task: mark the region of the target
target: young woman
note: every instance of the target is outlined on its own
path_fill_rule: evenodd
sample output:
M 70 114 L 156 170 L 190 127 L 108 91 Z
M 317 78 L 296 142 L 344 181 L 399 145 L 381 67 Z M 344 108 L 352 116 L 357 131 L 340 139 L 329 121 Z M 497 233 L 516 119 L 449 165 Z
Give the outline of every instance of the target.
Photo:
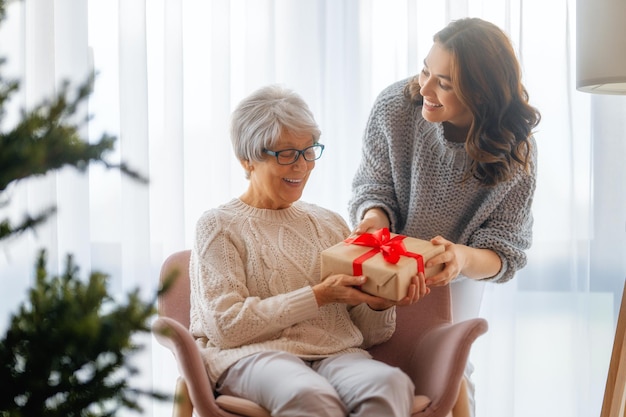
M 451 284 L 454 319 L 461 320 L 478 315 L 483 286 L 477 282 L 506 282 L 527 263 L 525 252 L 531 245 L 533 219 L 531 209 L 536 183 L 536 166 L 537 150 L 532 134 L 540 119 L 540 113 L 528 103 L 528 94 L 521 81 L 521 70 L 510 41 L 500 28 L 481 19 L 469 18 L 452 22 L 434 36 L 434 43 L 418 76 L 392 84 L 380 94 L 373 106 L 363 139 L 362 160 L 353 180 L 353 194 L 349 205 L 350 219 L 357 234 L 387 226 L 391 231 L 445 245 L 445 252 L 429 260 L 427 266 L 444 263 L 444 270 L 427 281 L 427 285 Z

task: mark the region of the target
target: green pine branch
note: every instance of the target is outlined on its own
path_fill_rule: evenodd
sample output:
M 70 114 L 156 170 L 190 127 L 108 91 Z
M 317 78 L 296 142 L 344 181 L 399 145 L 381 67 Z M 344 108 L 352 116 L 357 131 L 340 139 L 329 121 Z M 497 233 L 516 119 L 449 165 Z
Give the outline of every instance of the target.
M 154 300 L 147 302 L 142 301 L 137 291 L 130 292 L 124 302 L 115 301 L 108 295 L 106 274 L 92 273 L 85 283 L 78 276 L 79 269 L 68 254 L 64 273 L 58 276 L 49 276 L 46 270 L 45 250 L 39 254 L 36 270 L 36 283 L 30 291 L 28 299 L 11 319 L 9 329 L 0 344 L 0 381 L 11 381 L 0 392 L 0 417 L 25 417 L 29 416 L 48 417 L 89 417 L 113 415 L 122 408 L 143 411 L 138 402 L 140 395 L 148 395 L 154 398 L 165 399 L 170 397 L 157 393 L 141 391 L 129 385 L 129 377 L 137 374 L 138 370 L 128 362 L 143 347 L 135 343 L 134 334 L 150 332 L 148 321 L 155 313 Z
M 68 82 L 63 83 L 58 93 L 51 101 L 42 103 L 28 112 L 23 110 L 21 120 L 14 128 L 6 132 L 0 132 L 0 167 L 0 191 L 5 190 L 8 185 L 14 181 L 33 176 L 40 175 L 70 164 L 83 172 L 91 162 L 99 162 L 110 168 L 118 168 L 131 177 L 143 182 L 148 182 L 143 176 L 129 168 L 124 164 L 110 164 L 104 158 L 105 154 L 113 150 L 116 138 L 104 133 L 97 142 L 92 144 L 81 138 L 80 131 L 88 122 L 88 118 L 74 122 L 70 121 L 79 113 L 79 107 L 92 92 L 94 77 L 90 78 L 76 89 L 75 96 L 71 98 Z M 5 81 L 0 77 L 0 104 L 7 100 L 9 95 L 15 91 L 19 85 L 16 81 L 1 84 Z M 0 123 L 3 118 L 0 113 Z
M 25 215 L 22 221 L 16 225 L 12 225 L 9 220 L 4 220 L 0 222 L 0 241 L 6 238 L 14 237 L 28 230 L 33 230 L 39 225 L 43 223 L 52 215 L 57 212 L 55 207 L 51 207 L 46 210 L 44 210 L 35 216 L 29 215 Z
M 147 178 L 129 167 L 125 163 L 113 164 L 106 161 L 105 156 L 114 149 L 116 138 L 104 133 L 96 143 L 90 143 L 81 137 L 81 131 L 89 121 L 88 117 L 78 118 L 80 107 L 86 101 L 93 90 L 94 77 L 92 75 L 71 94 L 69 83 L 65 82 L 52 100 L 44 102 L 29 111 L 22 111 L 20 121 L 9 131 L 0 131 L 0 202 L 3 206 L 10 202 L 2 194 L 10 184 L 26 178 L 42 175 L 66 166 L 72 166 L 81 171 L 85 171 L 91 162 L 97 162 L 110 169 L 117 169 L 127 176 L 141 183 L 148 184 Z M 51 207 L 36 214 L 27 216 L 19 224 L 14 225 L 7 219 L 0 221 L 0 241 L 11 236 L 19 234 L 40 224 L 55 212 L 55 208 Z M 14 80 L 5 80 L 0 74 L 0 124 L 5 119 L 4 105 L 19 88 L 19 83 Z
M 109 169 L 117 169 L 128 177 L 145 184 L 148 179 L 124 163 L 114 164 L 106 161 L 106 155 L 114 149 L 116 137 L 105 133 L 93 144 L 81 136 L 90 118 L 82 115 L 81 110 L 92 92 L 94 84 L 94 74 L 81 84 L 71 90 L 69 82 L 64 82 L 52 99 L 44 101 L 30 110 L 21 110 L 20 119 L 15 126 L 7 130 L 0 131 L 0 208 L 10 203 L 10 199 L 5 192 L 9 185 L 23 179 L 43 175 L 66 166 L 71 166 L 83 172 L 93 163 L 99 163 Z M 18 224 L 14 224 L 8 219 L 0 219 L 0 241 L 34 228 L 50 217 L 55 211 L 55 207 L 51 207 L 34 214 L 28 214 Z M 18 80 L 4 78 L 0 73 L 0 125 L 5 129 L 6 107 L 12 96 L 19 91 L 20 84 Z M 0 24 L 6 16 L 6 0 L 0 0 Z M 6 60 L 0 56 L 0 70 Z
M 148 320 L 155 314 L 154 301 L 142 302 L 138 290 L 127 293 L 124 301 L 115 300 L 108 292 L 106 274 L 93 272 L 86 281 L 79 279 L 77 267 L 69 254 L 63 274 L 50 277 L 46 270 L 45 251 L 41 251 L 36 264 L 36 281 L 30 290 L 28 298 L 10 320 L 10 326 L 0 341 L 0 417 L 96 417 L 113 416 L 121 409 L 140 411 L 139 397 L 146 396 L 163 400 L 172 398 L 156 392 L 137 389 L 129 384 L 139 370 L 129 361 L 144 347 L 136 343 L 136 335 L 149 332 Z M 72 166 L 84 172 L 91 163 L 98 163 L 121 172 L 142 183 L 148 183 L 146 178 L 123 163 L 111 164 L 105 158 L 113 149 L 116 138 L 105 133 L 94 144 L 81 137 L 89 120 L 82 109 L 93 89 L 93 76 L 75 89 L 65 82 L 54 97 L 27 111 L 23 109 L 15 126 L 7 130 L 5 125 L 6 105 L 19 89 L 19 81 L 6 79 L 0 75 L 0 127 L 6 130 L 0 131 L 0 208 L 11 203 L 6 188 L 20 180 L 45 174 L 66 166 Z M 27 214 L 16 224 L 0 218 L 0 242 L 36 227 L 55 213 L 57 207 L 51 207 L 34 214 Z M 5 19 L 5 0 L 0 0 L 0 23 Z M 29 279 L 29 277 L 10 277 L 10 279 Z M 5 61 L 0 56 L 0 70 Z M 155 297 L 167 289 L 163 287 Z

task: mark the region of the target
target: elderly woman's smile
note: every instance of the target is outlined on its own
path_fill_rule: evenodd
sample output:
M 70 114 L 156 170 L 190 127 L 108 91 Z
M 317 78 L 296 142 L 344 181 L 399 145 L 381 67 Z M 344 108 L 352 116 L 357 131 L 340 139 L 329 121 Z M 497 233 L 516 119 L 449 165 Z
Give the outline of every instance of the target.
M 284 180 L 289 183 L 296 184 L 296 185 L 301 183 L 302 181 L 302 179 L 295 179 L 285 178 Z
M 300 198 L 311 172 L 315 166 L 315 161 L 321 154 L 323 146 L 315 143 L 310 134 L 300 134 L 284 131 L 275 145 L 270 149 L 265 150 L 266 157 L 261 161 L 247 162 L 247 168 L 250 174 L 250 182 L 248 190 L 241 197 L 242 201 L 257 208 L 274 209 L 282 209 L 288 207 Z

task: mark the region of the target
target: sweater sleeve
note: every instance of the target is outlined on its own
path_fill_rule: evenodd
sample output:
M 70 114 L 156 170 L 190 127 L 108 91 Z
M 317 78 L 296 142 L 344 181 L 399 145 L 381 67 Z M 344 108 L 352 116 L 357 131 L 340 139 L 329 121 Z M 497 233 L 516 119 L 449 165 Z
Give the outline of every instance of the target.
M 526 250 L 530 248 L 532 241 L 532 227 L 533 223 L 532 208 L 533 197 L 536 186 L 536 151 L 534 151 L 532 159 L 531 172 L 527 173 L 521 170 L 502 200 L 481 227 L 477 228 L 471 236 L 468 245 L 473 247 L 490 249 L 498 253 L 502 262 L 502 266 L 498 274 L 486 280 L 493 282 L 502 283 L 513 278 L 516 272 L 525 266 L 527 262 Z
M 370 347 L 384 342 L 391 338 L 395 330 L 396 320 L 396 306 L 380 311 L 372 310 L 365 302 L 354 307 L 350 310 L 350 314 L 353 321 L 360 330 L 363 336 L 362 348 L 366 349 Z
M 261 299 L 250 294 L 246 284 L 246 277 L 243 256 L 245 252 L 245 243 L 235 240 L 234 234 L 228 233 L 229 225 L 221 223 L 222 219 L 216 216 L 206 215 L 199 220 L 196 230 L 196 240 L 192 251 L 190 267 L 192 314 L 192 332 L 194 336 L 207 337 L 213 345 L 225 349 L 279 337 L 282 330 L 301 321 L 317 317 L 318 307 L 311 287 L 307 286 L 291 291 Z
M 397 90 L 404 84 L 396 83 L 383 91 L 375 101 L 367 123 L 362 144 L 361 162 L 352 181 L 352 196 L 349 202 L 349 219 L 352 226 L 356 226 L 361 220 L 366 211 L 375 207 L 382 208 L 387 214 L 392 225 L 396 224 L 398 220 L 395 213 L 399 211 L 393 178 L 392 163 L 390 156 L 391 137 L 393 133 L 389 127 L 394 125 L 388 122 L 389 117 L 399 122 L 406 116 L 393 105 L 393 98 L 397 96 Z

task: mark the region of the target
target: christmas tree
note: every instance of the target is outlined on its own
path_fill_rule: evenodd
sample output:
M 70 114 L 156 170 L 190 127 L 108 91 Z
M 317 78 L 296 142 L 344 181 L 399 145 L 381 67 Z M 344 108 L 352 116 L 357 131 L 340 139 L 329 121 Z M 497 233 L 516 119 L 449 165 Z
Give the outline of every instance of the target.
M 107 274 L 92 272 L 86 280 L 81 278 L 71 255 L 67 256 L 65 270 L 58 276 L 50 276 L 46 269 L 46 253 L 43 249 L 35 262 L 36 280 L 26 300 L 12 317 L 5 335 L 0 337 L 0 416 L 31 416 L 35 417 L 58 416 L 114 416 L 121 408 L 142 411 L 138 401 L 143 395 L 161 399 L 166 397 L 151 391 L 142 391 L 131 387 L 129 376 L 136 375 L 139 370 L 131 365 L 129 359 L 143 347 L 135 343 L 135 334 L 150 332 L 148 321 L 155 313 L 155 299 L 143 301 L 136 290 L 128 293 L 124 302 L 117 301 L 107 292 Z M 139 182 L 148 182 L 145 178 L 124 164 L 108 164 L 106 154 L 114 149 L 116 138 L 105 134 L 93 144 L 82 138 L 80 132 L 87 119 L 79 120 L 78 115 L 92 91 L 94 79 L 92 78 L 74 88 L 68 83 L 63 84 L 53 98 L 27 111 L 22 111 L 19 122 L 9 129 L 0 131 L 0 206 L 11 204 L 6 192 L 8 186 L 23 179 L 44 174 L 68 165 L 84 172 L 92 162 L 120 171 Z M 57 207 L 50 207 L 34 214 L 27 214 L 15 225 L 8 219 L 0 219 L 0 243 L 36 227 L 55 213 Z M 5 79 L 1 73 L 4 61 L 0 56 L 0 128 L 5 117 L 5 106 L 21 86 L 18 80 Z M 0 25 L 5 17 L 5 0 L 0 0 Z M 28 277 L 6 277 L 2 279 L 28 279 Z

